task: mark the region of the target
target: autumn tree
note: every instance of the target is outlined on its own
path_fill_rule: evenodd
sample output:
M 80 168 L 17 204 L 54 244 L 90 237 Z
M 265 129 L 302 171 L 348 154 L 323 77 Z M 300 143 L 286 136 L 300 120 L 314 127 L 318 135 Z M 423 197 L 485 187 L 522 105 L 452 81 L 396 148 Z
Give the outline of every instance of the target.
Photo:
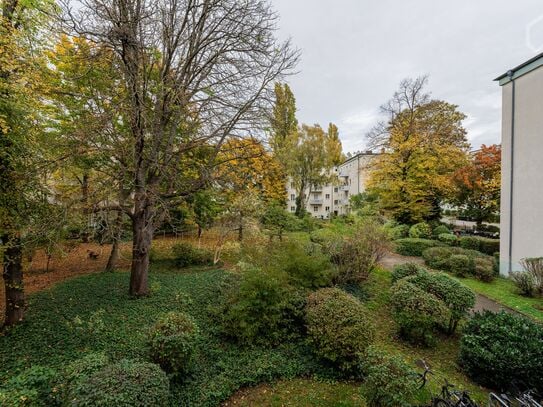
M 297 133 L 298 127 L 298 122 L 296 116 L 296 103 L 294 95 L 288 84 L 275 83 L 275 101 L 273 109 L 273 113 L 270 120 L 270 131 L 271 129 L 270 141 L 273 151 L 280 161 L 283 154 L 287 152 L 288 146 L 293 134 Z
M 205 187 L 210 181 L 210 170 L 225 141 L 232 135 L 243 137 L 250 131 L 263 128 L 274 84 L 294 68 L 299 54 L 287 43 L 280 43 L 275 37 L 277 17 L 266 0 L 251 0 L 240 2 L 233 0 L 84 0 L 76 10 L 65 2 L 63 18 L 67 21 L 66 29 L 110 50 L 121 71 L 120 85 L 127 96 L 118 107 L 129 130 L 129 136 L 123 141 L 127 151 L 126 172 L 131 182 L 130 203 L 110 206 L 123 211 L 132 221 L 133 245 L 129 292 L 136 296 L 148 295 L 149 254 L 154 232 L 168 207 Z M 211 146 L 213 151 L 194 173 L 185 169 L 193 151 L 204 145 Z
M 283 159 L 289 176 L 296 189 L 296 209 L 295 214 L 299 217 L 305 216 L 306 191 L 318 186 L 332 181 L 334 177 L 331 173 L 331 169 L 342 161 L 341 144 L 338 136 L 337 127 L 331 124 L 327 133 L 319 125 L 309 126 L 304 124 L 294 133 L 289 136 L 291 139 L 288 151 L 284 154 Z
M 386 150 L 373 165 L 368 187 L 371 192 L 378 194 L 380 209 L 389 214 L 402 223 L 410 224 L 425 220 L 435 220 L 440 218 L 442 201 L 452 194 L 451 175 L 466 162 L 466 157 L 468 146 L 465 130 L 462 125 L 465 115 L 457 110 L 457 106 L 438 100 L 431 99 L 429 94 L 425 92 L 426 76 L 413 80 L 409 79 L 402 82 L 399 89 L 388 103 L 382 106 L 382 111 L 388 119 L 380 124 L 369 134 L 370 147 Z
M 452 203 L 465 210 L 469 217 L 476 221 L 479 226 L 485 221 L 489 221 L 494 214 L 499 211 L 500 205 L 501 179 L 501 145 L 495 145 L 487 146 L 483 144 L 480 149 L 470 156 L 469 164 L 457 170 L 452 177 L 455 189 L 451 202 Z
M 14 325 L 23 319 L 25 306 L 22 257 L 25 241 L 41 226 L 36 215 L 45 215 L 50 205 L 40 177 L 45 171 L 47 157 L 43 148 L 46 138 L 44 118 L 42 112 L 46 110 L 43 97 L 45 91 L 44 61 L 41 57 L 44 44 L 43 28 L 45 17 L 44 11 L 50 12 L 53 3 L 46 1 L 32 1 L 4 0 L 0 5 L 0 251 L 2 255 L 3 275 L 6 302 L 4 326 Z

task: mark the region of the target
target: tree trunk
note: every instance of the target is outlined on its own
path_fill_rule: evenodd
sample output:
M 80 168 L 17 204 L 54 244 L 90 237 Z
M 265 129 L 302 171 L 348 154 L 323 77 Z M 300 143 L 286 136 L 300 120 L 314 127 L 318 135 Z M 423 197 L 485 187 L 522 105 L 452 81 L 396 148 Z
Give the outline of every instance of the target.
M 90 239 L 89 238 L 90 233 L 88 229 L 89 223 L 89 176 L 86 172 L 82 177 L 81 186 L 81 193 L 82 197 L 81 200 L 83 207 L 83 213 L 85 220 L 85 226 L 82 234 L 81 239 L 83 243 L 88 243 Z
M 119 256 L 119 242 L 121 237 L 122 231 L 122 220 L 123 214 L 119 211 L 117 214 L 114 224 L 113 236 L 113 240 L 110 254 L 105 270 L 107 272 L 114 272 Z
M 299 218 L 303 218 L 305 215 L 305 201 L 304 197 L 305 189 L 305 184 L 306 183 L 302 182 L 300 189 L 295 201 L 296 205 L 295 215 Z
M 153 219 L 154 221 L 154 208 L 153 203 L 146 198 L 138 195 L 143 193 L 136 193 L 134 215 L 132 219 L 133 237 L 132 258 L 129 293 L 134 296 L 139 297 L 148 295 L 148 279 L 149 257 L 154 230 Z
M 242 242 L 243 238 L 243 213 L 241 212 L 240 211 L 239 222 L 238 237 L 238 241 L 241 242 Z
M 5 288 L 5 315 L 4 326 L 12 326 L 22 321 L 24 316 L 25 303 L 25 299 L 23 283 L 22 248 L 20 238 L 6 235 L 3 240 L 7 245 L 4 252 L 3 263 L 3 276 Z

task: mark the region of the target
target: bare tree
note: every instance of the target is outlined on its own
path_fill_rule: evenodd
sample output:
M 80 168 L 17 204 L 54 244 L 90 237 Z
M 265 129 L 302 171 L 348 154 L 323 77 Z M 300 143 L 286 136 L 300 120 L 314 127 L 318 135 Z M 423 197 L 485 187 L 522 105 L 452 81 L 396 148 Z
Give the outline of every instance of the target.
M 266 0 L 84 0 L 76 7 L 67 1 L 63 6 L 63 19 L 72 34 L 81 36 L 111 49 L 122 71 L 122 85 L 127 96 L 118 108 L 130 130 L 125 143 L 130 146 L 130 155 L 123 161 L 131 180 L 129 201 L 111 208 L 123 211 L 132 220 L 133 244 L 130 289 L 131 295 L 142 296 L 148 294 L 148 275 L 149 253 L 154 231 L 168 206 L 203 187 L 209 180 L 210 169 L 225 140 L 232 135 L 241 136 L 263 128 L 272 97 L 274 83 L 293 70 L 298 59 L 298 51 L 293 50 L 289 42 L 280 43 L 275 37 L 277 17 Z

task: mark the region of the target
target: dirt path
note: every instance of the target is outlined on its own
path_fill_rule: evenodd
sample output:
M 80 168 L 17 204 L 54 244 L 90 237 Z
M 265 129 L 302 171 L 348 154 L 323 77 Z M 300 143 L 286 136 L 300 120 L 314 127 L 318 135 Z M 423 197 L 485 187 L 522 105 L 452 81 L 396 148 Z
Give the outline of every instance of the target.
M 503 310 L 507 312 L 516 313 L 515 311 L 496 302 L 481 294 L 475 293 L 476 297 L 476 302 L 472 312 L 481 312 L 485 310 L 496 312 Z M 408 263 L 410 262 L 424 265 L 424 260 L 419 257 L 414 257 L 404 256 L 394 253 L 390 253 L 382 259 L 380 263 L 385 269 L 391 270 L 396 265 Z

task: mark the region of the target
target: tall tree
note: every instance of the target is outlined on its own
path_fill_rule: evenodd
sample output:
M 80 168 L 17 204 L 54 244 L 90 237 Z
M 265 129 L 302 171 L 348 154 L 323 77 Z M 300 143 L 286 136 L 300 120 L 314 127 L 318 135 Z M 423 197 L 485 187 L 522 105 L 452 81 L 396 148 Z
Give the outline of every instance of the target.
M 285 149 L 288 149 L 288 142 L 291 137 L 298 130 L 298 122 L 296 116 L 296 103 L 294 95 L 288 84 L 275 83 L 275 101 L 270 122 L 271 126 L 271 145 L 274 152 L 277 157 L 281 157 Z
M 325 132 L 319 125 L 309 126 L 304 124 L 294 133 L 289 136 L 291 139 L 288 151 L 283 158 L 287 171 L 297 191 L 296 198 L 296 209 L 295 214 L 299 217 L 305 216 L 306 191 L 323 184 L 332 181 L 333 177 L 330 171 L 334 165 L 338 164 L 341 158 L 341 144 L 337 133 L 337 129 L 334 125 L 330 125 L 329 132 Z
M 476 221 L 478 225 L 491 219 L 492 215 L 499 211 L 500 205 L 501 179 L 501 145 L 495 145 L 487 146 L 483 144 L 478 151 L 471 155 L 469 163 L 455 172 L 453 178 L 455 193 L 451 201 L 454 204 L 465 209 L 468 215 Z
M 441 202 L 452 194 L 451 175 L 466 162 L 468 145 L 465 130 L 462 125 L 465 115 L 457 110 L 457 106 L 438 100 L 431 100 L 429 95 L 424 89 L 428 79 L 425 77 L 414 80 L 404 80 L 391 100 L 382 107 L 382 112 L 387 115 L 388 120 L 379 124 L 369 135 L 370 145 L 374 148 L 384 148 L 386 153 L 381 155 L 373 167 L 368 188 L 379 196 L 380 209 L 391 215 L 400 222 L 410 224 L 425 220 L 439 219 L 441 215 Z
M 38 162 L 45 160 L 41 149 L 44 132 L 43 118 L 39 111 L 45 109 L 40 97 L 43 93 L 43 61 L 40 55 L 43 43 L 40 29 L 43 24 L 44 15 L 40 10 L 48 10 L 52 4 L 46 1 L 32 1 L 4 0 L 0 5 L 0 178 L 0 247 L 3 258 L 3 276 L 6 302 L 4 326 L 12 326 L 23 319 L 25 304 L 22 256 L 25 235 L 37 212 L 37 208 L 47 207 L 47 201 L 44 196 L 38 172 Z
M 292 50 L 290 44 L 278 42 L 275 37 L 277 17 L 266 0 L 232 0 L 84 0 L 76 11 L 64 5 L 64 17 L 75 32 L 93 42 L 110 49 L 122 73 L 120 84 L 127 96 L 119 107 L 131 136 L 123 140 L 128 151 L 126 166 L 131 183 L 130 204 L 110 206 L 124 212 L 132 221 L 133 242 L 129 292 L 135 296 L 148 295 L 149 256 L 154 230 L 163 217 L 164 210 L 204 187 L 209 181 L 210 170 L 226 139 L 232 135 L 242 136 L 255 129 L 263 128 L 274 84 L 294 68 L 298 58 L 298 52 Z M 209 145 L 213 153 L 193 167 L 198 171 L 186 171 L 194 151 Z

